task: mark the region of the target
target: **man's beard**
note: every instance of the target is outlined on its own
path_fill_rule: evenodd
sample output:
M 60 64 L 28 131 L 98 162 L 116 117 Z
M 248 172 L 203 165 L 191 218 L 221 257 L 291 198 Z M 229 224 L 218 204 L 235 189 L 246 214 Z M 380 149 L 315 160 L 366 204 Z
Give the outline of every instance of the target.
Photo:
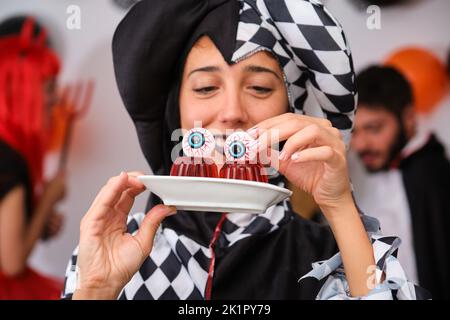
M 388 153 L 388 157 L 381 167 L 377 168 L 373 168 L 365 167 L 369 173 L 374 173 L 384 171 L 388 171 L 391 167 L 392 163 L 397 159 L 398 159 L 402 150 L 405 146 L 407 144 L 408 140 L 404 126 L 401 120 L 398 120 L 399 128 L 396 138 L 395 137 L 394 142 L 389 149 Z M 360 152 L 360 158 L 366 153 L 370 153 L 372 151 Z

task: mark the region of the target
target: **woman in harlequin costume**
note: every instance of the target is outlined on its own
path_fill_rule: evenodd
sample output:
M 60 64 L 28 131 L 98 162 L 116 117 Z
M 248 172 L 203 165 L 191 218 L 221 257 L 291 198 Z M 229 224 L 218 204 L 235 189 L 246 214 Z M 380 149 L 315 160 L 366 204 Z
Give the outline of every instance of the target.
M 100 192 L 82 222 L 79 247 L 74 252 L 67 270 L 64 297 L 77 299 L 423 299 L 427 292 L 409 282 L 395 256 L 400 241 L 396 237 L 381 237 L 377 221 L 359 213 L 351 195 L 351 189 L 346 168 L 345 149 L 351 133 L 356 97 L 351 54 L 340 26 L 319 1 L 285 0 L 173 0 L 144 0 L 134 6 L 118 27 L 113 42 L 113 49 L 116 78 L 125 105 L 135 124 L 143 153 L 155 174 L 168 175 L 172 164 L 171 151 L 177 142 L 171 141 L 171 134 L 176 128 L 192 129 L 195 121 L 201 121 L 204 128 L 217 129 L 224 133 L 228 129 L 243 129 L 256 138 L 265 130 L 278 130 L 284 146 L 280 156 L 279 173 L 270 177 L 270 183 L 281 185 L 287 180 L 312 195 L 328 219 L 329 226 L 322 226 L 303 219 L 293 212 L 288 199 L 259 214 L 186 212 L 161 205 L 161 200 L 154 196 L 150 197 L 147 214 L 128 215 L 134 198 L 144 190 L 133 173 L 123 173 L 111 179 Z M 315 109 L 307 112 L 303 108 L 309 86 L 316 100 Z
M 47 127 L 50 111 L 51 85 L 59 70 L 59 61 L 55 54 L 47 47 L 46 31 L 35 24 L 32 18 L 17 17 L 9 19 L 0 24 L 0 299 L 58 299 L 63 285 L 62 281 L 44 277 L 27 266 L 27 261 L 35 245 L 40 238 L 56 235 L 61 227 L 61 216 L 55 210 L 55 205 L 64 196 L 64 182 L 63 175 L 59 175 L 44 186 L 42 175 Z

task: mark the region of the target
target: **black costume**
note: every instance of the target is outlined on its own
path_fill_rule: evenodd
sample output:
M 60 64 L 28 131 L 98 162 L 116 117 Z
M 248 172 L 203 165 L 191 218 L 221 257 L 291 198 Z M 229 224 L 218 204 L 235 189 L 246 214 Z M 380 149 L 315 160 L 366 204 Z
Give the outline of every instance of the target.
M 450 276 L 448 272 L 450 268 L 450 234 L 447 229 L 450 224 L 450 204 L 449 200 L 450 180 L 450 164 L 445 155 L 445 151 L 441 143 L 432 135 L 426 144 L 421 148 L 401 161 L 399 168 L 401 170 L 405 189 L 411 213 L 412 229 L 414 236 L 414 248 L 420 285 L 430 290 L 434 298 L 449 299 Z
M 18 186 L 24 186 L 26 193 L 26 202 L 25 200 L 27 218 L 30 218 L 32 211 L 32 195 L 33 195 L 30 178 L 30 174 L 29 174 L 25 159 L 15 150 L 3 141 L 0 138 L 0 201 L 13 189 Z

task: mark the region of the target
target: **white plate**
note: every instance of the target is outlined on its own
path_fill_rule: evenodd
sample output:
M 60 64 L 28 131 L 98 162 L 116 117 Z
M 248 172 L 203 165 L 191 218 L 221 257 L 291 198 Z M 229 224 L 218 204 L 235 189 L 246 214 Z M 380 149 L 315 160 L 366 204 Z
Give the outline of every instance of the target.
M 138 179 L 152 192 L 161 198 L 165 205 L 175 206 L 181 210 L 221 212 L 262 213 L 266 211 L 269 207 L 282 201 L 293 194 L 290 190 L 267 183 L 230 179 L 210 178 L 147 175 L 149 176 L 139 176 Z

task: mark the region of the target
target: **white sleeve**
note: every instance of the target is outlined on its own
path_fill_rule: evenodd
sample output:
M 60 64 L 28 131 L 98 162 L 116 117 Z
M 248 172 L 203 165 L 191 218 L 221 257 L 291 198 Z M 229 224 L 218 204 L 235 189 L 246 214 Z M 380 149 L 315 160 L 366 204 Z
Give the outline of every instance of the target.
M 362 215 L 362 219 L 371 239 L 376 263 L 375 275 L 378 285 L 371 289 L 366 296 L 351 297 L 348 284 L 344 270 L 341 257 L 339 252 L 328 260 L 313 263 L 313 269 L 307 274 L 302 277 L 299 281 L 307 277 L 313 277 L 319 280 L 327 278 L 316 298 L 319 300 L 416 300 L 431 299 L 430 293 L 426 290 L 409 281 L 401 265 L 396 256 L 401 243 L 400 238 L 393 236 L 384 236 L 380 234 L 378 221 L 374 218 Z M 381 281 L 384 274 L 384 281 Z

